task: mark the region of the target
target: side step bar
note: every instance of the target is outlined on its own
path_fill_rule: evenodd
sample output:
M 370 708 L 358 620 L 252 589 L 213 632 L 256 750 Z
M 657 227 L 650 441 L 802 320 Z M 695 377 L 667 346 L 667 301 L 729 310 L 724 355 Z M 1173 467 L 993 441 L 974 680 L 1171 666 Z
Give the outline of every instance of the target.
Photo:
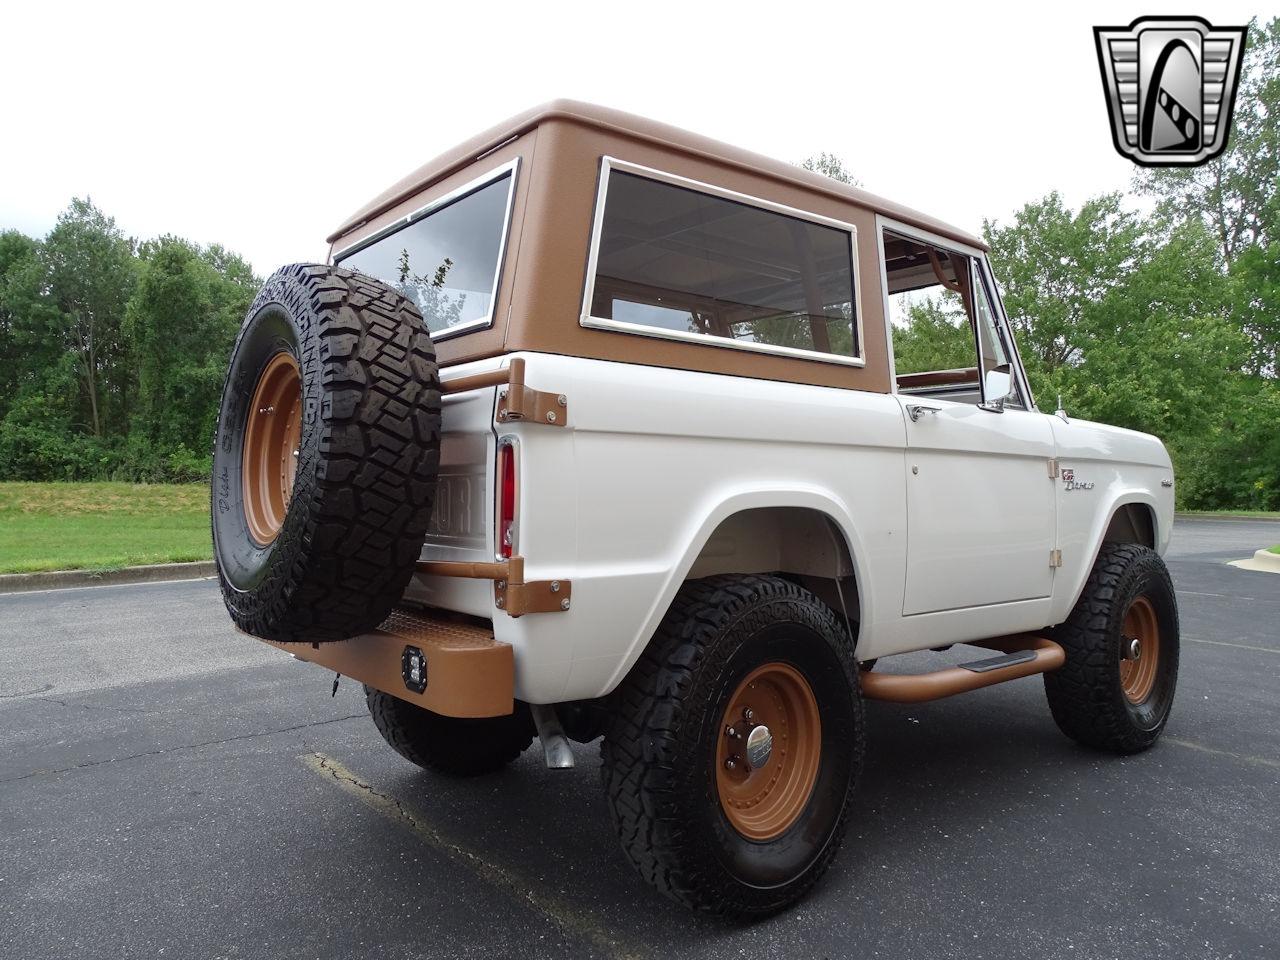
M 974 645 L 1001 651 L 1003 655 L 922 674 L 890 674 L 864 670 L 861 674 L 861 685 L 864 696 L 869 699 L 900 703 L 917 703 L 930 701 L 1024 677 L 1056 670 L 1065 663 L 1065 653 L 1059 645 L 1045 638 L 1033 636 L 1014 636 L 973 642 Z

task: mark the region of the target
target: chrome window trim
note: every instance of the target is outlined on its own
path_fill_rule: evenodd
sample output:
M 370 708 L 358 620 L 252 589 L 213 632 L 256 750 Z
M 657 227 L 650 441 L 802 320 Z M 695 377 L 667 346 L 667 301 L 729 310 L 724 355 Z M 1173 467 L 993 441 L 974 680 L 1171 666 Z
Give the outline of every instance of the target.
M 885 218 L 878 213 L 875 217 L 878 269 L 881 286 L 882 318 L 885 330 L 885 340 L 889 365 L 891 393 L 896 395 L 898 391 L 896 368 L 896 359 L 894 354 L 892 325 L 890 317 L 887 270 L 884 241 L 885 227 Z
M 340 266 L 343 258 L 354 254 L 406 228 L 443 208 L 455 203 L 510 174 L 495 272 L 490 295 L 490 309 L 487 315 L 430 334 L 434 343 L 478 329 L 489 328 L 493 323 L 508 244 L 520 158 L 517 157 L 434 199 L 374 233 L 335 252 L 331 258 L 335 266 Z
M 980 258 L 979 267 L 987 290 L 988 300 L 997 316 L 1016 360 L 1016 366 L 1026 404 L 1025 409 L 1035 411 L 1039 409 L 1031 392 L 1020 352 L 1020 347 L 1009 320 L 988 258 L 984 255 Z
M 858 242 L 856 225 L 830 218 L 605 155 L 601 159 L 583 301 L 580 316 L 580 326 L 696 344 L 859 367 L 866 366 L 861 293 L 858 272 Z M 593 316 L 590 311 L 593 302 L 601 234 L 610 175 L 614 169 L 647 179 L 665 183 L 809 222 L 840 230 L 848 235 L 850 247 L 850 271 L 858 353 L 856 357 L 782 346 L 741 341 L 710 335 L 655 327 Z
M 877 213 L 876 220 L 880 260 L 881 290 L 890 363 L 895 375 L 892 380 L 892 393 L 898 393 L 892 336 L 893 332 L 889 314 L 887 273 L 884 261 L 883 246 L 884 231 L 888 230 L 946 249 L 952 250 L 970 257 L 987 283 L 988 302 L 1007 344 L 1012 344 L 1011 364 L 1014 369 L 1015 379 L 1028 403 L 1026 410 L 1037 410 L 1027 380 L 1017 344 L 998 294 L 993 298 L 990 293 L 995 287 L 986 254 L 981 249 Z M 975 339 L 975 349 L 980 360 L 981 350 Z M 985 386 L 980 376 L 979 384 L 981 396 Z

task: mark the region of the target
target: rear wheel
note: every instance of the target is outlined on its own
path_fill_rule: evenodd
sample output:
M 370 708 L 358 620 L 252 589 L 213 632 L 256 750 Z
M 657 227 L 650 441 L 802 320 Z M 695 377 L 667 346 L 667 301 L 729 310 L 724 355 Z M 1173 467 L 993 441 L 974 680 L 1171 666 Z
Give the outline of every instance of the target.
M 1179 657 L 1179 624 L 1176 600 L 1168 571 L 1159 555 L 1143 545 L 1105 543 L 1069 620 L 1052 631 L 1052 638 L 1064 648 L 1067 660 L 1062 668 L 1044 675 L 1045 690 L 1055 720 L 1066 735 L 1088 746 L 1121 753 L 1135 753 L 1153 745 L 1167 723 L 1175 692 Z
M 865 737 L 856 665 L 850 640 L 832 611 L 807 591 L 788 581 L 766 576 L 724 576 L 686 582 L 644 655 L 615 694 L 602 750 L 604 781 L 611 811 L 627 856 L 651 884 L 684 904 L 712 913 L 742 918 L 770 914 L 802 898 L 828 867 L 843 838 L 852 790 L 860 770 Z
M 516 759 L 532 743 L 534 728 L 527 706 L 518 703 L 512 715 L 493 718 L 471 719 L 445 717 L 365 685 L 366 703 L 377 728 L 388 744 L 407 760 L 423 768 L 457 777 L 477 776 L 497 771 Z

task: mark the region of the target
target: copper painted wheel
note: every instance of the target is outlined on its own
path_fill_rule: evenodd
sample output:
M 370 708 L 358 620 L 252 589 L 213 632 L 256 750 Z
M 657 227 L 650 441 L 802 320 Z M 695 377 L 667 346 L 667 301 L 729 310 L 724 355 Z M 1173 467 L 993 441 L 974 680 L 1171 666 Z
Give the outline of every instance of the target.
M 805 676 L 786 663 L 774 662 L 758 667 L 745 678 L 733 694 L 723 714 L 715 758 L 717 787 L 722 810 L 735 830 L 748 839 L 765 842 L 781 835 L 794 824 L 806 807 L 818 777 L 821 755 L 821 722 L 816 698 Z
M 243 497 L 245 517 L 252 538 L 262 547 L 274 542 L 282 526 L 294 484 L 302 424 L 302 402 L 300 369 L 294 355 L 282 350 L 271 358 L 259 378 L 249 409 L 243 452 Z
M 1158 619 L 1153 605 L 1146 596 L 1137 596 L 1126 612 L 1121 630 L 1122 656 L 1120 663 L 1120 679 L 1125 696 L 1133 704 L 1143 703 L 1151 694 L 1158 674 L 1160 653 L 1160 635 Z

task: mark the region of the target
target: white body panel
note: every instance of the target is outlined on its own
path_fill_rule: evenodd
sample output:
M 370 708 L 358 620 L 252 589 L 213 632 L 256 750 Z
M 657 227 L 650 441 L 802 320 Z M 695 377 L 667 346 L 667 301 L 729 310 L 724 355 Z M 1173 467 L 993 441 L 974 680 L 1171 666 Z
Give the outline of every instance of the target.
M 1156 438 L 1083 422 L 1067 423 L 1030 410 L 995 414 L 963 403 L 912 424 L 903 397 L 540 354 L 524 354 L 529 386 L 569 396 L 567 426 L 495 423 L 493 387 L 446 399 L 444 472 L 476 474 L 482 456 L 491 479 L 497 438 L 515 436 L 520 448 L 518 552 L 524 557 L 527 580 L 572 580 L 572 610 L 512 618 L 495 608 L 489 581 L 417 576 L 408 594 L 414 600 L 493 619 L 495 636 L 516 649 L 516 697 L 537 704 L 589 698 L 609 692 L 634 664 L 704 547 L 724 520 L 746 509 L 784 507 L 816 510 L 834 523 L 850 553 L 860 606 L 857 654 L 862 659 L 1044 627 L 1061 621 L 1070 611 L 1117 504 L 1146 503 L 1156 512 L 1157 548 L 1166 546 L 1173 508 L 1168 457 Z M 483 537 L 435 536 L 423 550 L 426 558 L 493 560 L 492 482 L 484 484 Z M 1064 492 L 1062 480 L 1049 478 L 1049 459 L 1056 455 L 1095 483 L 1093 489 Z M 505 365 L 506 357 L 449 368 L 447 378 Z M 1050 569 L 1049 550 L 1062 549 L 1063 567 Z
M 1083 420 L 1064 421 L 1054 416 L 1049 421 L 1053 429 L 1061 472 L 1071 471 L 1078 482 L 1095 484 L 1090 489 L 1070 489 L 1060 477 L 1056 485 L 1060 545 L 1064 564 L 1056 573 L 1052 623 L 1066 619 L 1086 580 L 1103 539 L 1107 524 L 1118 508 L 1129 503 L 1147 505 L 1155 516 L 1155 549 L 1163 555 L 1168 546 L 1174 513 L 1173 469 L 1167 452 L 1158 437 Z
M 903 613 L 908 615 L 1050 597 L 1053 579 L 1048 557 L 1055 544 L 1054 489 L 1047 466 L 1055 451 L 1052 430 L 1042 413 L 1013 409 L 999 415 L 971 404 L 935 399 L 900 397 L 901 404 L 932 410 L 913 422 L 907 417 L 909 474 L 907 479 L 909 519 L 907 577 Z

